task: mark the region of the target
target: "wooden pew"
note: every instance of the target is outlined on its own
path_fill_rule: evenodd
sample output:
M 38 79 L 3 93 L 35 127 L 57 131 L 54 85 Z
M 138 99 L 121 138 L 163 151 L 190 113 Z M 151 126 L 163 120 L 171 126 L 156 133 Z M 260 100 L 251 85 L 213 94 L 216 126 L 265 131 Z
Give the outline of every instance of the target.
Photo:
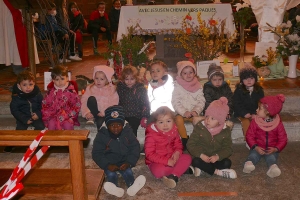
M 80 200 L 97 199 L 101 189 L 104 177 L 103 170 L 98 169 L 90 170 L 85 170 L 85 164 L 83 146 L 83 141 L 87 139 L 89 134 L 89 130 L 62 130 L 50 131 L 48 130 L 40 143 L 40 146 L 69 146 L 70 166 L 69 175 L 71 179 L 69 186 L 64 187 L 63 190 L 71 190 L 71 195 L 74 200 Z M 41 195 L 35 199 L 40 199 L 41 197 L 51 196 L 52 193 L 55 196 L 58 191 L 51 191 L 49 184 L 51 182 L 57 183 L 59 180 L 61 184 L 67 181 L 65 179 L 69 176 L 65 169 L 49 169 L 49 173 L 46 169 L 33 169 L 32 174 L 31 171 L 24 179 L 24 193 L 21 199 L 28 199 L 26 198 L 34 199 L 35 194 Z M 32 141 L 33 141 L 40 131 L 26 130 L 0 130 L 0 146 L 29 146 Z M 28 183 L 28 187 L 38 183 L 38 188 L 45 185 L 46 189 L 41 188 L 40 192 L 44 190 L 44 194 L 40 194 L 36 191 L 32 194 L 26 190 L 26 180 Z M 6 182 L 11 173 L 6 170 L 0 170 L 0 181 L 2 178 L 2 183 L 0 182 L 0 186 L 5 183 L 3 181 L 6 177 Z M 37 179 L 36 183 L 34 183 L 34 179 Z M 27 176 L 31 176 L 36 178 L 31 178 Z M 44 179 L 42 176 L 48 176 Z M 67 193 L 69 191 L 62 191 Z M 45 180 L 49 180 L 49 183 Z

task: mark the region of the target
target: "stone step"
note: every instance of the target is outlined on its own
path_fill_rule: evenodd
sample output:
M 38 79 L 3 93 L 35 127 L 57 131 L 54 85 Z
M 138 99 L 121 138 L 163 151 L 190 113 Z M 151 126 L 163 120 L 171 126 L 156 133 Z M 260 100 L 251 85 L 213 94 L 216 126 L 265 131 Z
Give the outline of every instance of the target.
M 300 139 L 300 113 L 295 114 L 285 113 L 281 113 L 281 118 L 285 127 L 288 136 L 288 140 L 291 141 L 299 141 Z M 81 129 L 86 129 L 90 130 L 89 140 L 85 142 L 84 146 L 89 148 L 93 145 L 93 141 L 96 136 L 97 132 L 97 130 L 96 125 L 87 125 L 85 124 L 86 120 L 84 118 L 80 117 L 79 116 L 79 120 L 81 125 L 79 127 L 75 126 L 76 131 L 77 130 Z M 233 143 L 245 143 L 241 125 L 238 120 L 234 120 L 234 126 L 232 132 L 232 137 Z M 0 115 L 0 122 L 1 120 L 0 130 L 14 130 L 15 128 L 15 119 L 10 115 Z M 141 145 L 145 144 L 144 143 L 145 137 L 145 129 L 141 127 L 139 127 L 138 132 L 138 137 L 137 137 Z M 186 127 L 188 135 L 192 134 L 193 129 L 193 125 L 190 123 L 186 123 Z

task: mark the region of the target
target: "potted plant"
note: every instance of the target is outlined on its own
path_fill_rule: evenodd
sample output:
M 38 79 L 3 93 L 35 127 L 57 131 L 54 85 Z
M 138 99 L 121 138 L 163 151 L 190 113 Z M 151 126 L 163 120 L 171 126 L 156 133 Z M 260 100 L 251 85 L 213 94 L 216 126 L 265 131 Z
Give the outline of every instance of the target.
M 287 76 L 290 78 L 295 78 L 297 77 L 296 70 L 296 66 L 300 52 L 300 36 L 299 38 L 300 31 L 299 33 L 300 25 L 300 16 L 298 15 L 294 20 L 285 22 L 276 27 L 272 27 L 271 25 L 267 23 L 267 24 L 270 28 L 265 31 L 269 31 L 277 35 L 279 39 L 278 40 L 277 52 L 281 55 L 284 56 L 288 56 L 289 58 L 289 71 Z

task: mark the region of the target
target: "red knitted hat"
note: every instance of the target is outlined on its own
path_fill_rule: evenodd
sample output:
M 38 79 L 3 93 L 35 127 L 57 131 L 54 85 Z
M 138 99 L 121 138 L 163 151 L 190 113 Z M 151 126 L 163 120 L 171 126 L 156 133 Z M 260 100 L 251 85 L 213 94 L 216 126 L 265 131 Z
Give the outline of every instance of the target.
M 222 97 L 218 100 L 213 101 L 211 104 L 210 104 L 205 112 L 206 117 L 207 116 L 211 116 L 215 119 L 218 120 L 219 124 L 221 124 L 225 123 L 226 118 L 229 112 L 229 108 L 227 104 L 228 104 L 228 99 L 226 97 Z
M 283 94 L 279 94 L 275 96 L 267 96 L 263 97 L 260 101 L 265 107 L 271 116 L 276 116 L 274 115 L 279 114 L 283 106 L 283 104 L 285 100 L 285 96 Z

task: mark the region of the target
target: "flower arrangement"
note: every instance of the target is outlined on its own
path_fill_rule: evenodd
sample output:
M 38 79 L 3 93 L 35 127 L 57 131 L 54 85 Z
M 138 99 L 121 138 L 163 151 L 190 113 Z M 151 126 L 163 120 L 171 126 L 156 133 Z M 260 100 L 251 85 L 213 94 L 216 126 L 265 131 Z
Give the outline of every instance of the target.
M 261 56 L 256 56 L 252 57 L 252 65 L 256 67 L 257 68 L 259 68 L 272 65 L 278 62 L 278 53 L 270 47 L 266 50 L 267 54 L 260 57 Z
M 299 15 L 292 21 L 283 22 L 283 23 L 276 27 L 272 27 L 271 25 L 267 23 L 267 25 L 271 28 L 265 31 L 269 31 L 273 33 L 279 37 L 278 43 L 277 50 L 278 53 L 283 56 L 300 55 L 300 39 L 299 35 L 300 23 L 300 17 Z
M 198 24 L 194 23 L 192 17 L 189 13 L 183 18 L 181 29 L 176 30 L 175 34 L 174 41 L 177 42 L 173 47 L 179 47 L 184 48 L 187 52 L 186 56 L 192 61 L 197 61 L 212 60 L 217 57 L 220 56 L 221 52 L 228 48 L 230 42 L 233 41 L 233 37 L 226 33 L 225 32 L 225 20 L 219 21 L 212 17 L 207 21 L 202 20 L 201 16 L 201 12 L 198 12 L 197 16 L 197 20 Z
M 234 5 L 236 8 L 236 12 L 233 13 L 234 18 L 235 22 L 241 24 L 241 26 L 245 27 L 246 26 L 248 21 L 251 19 L 252 15 L 252 10 L 250 6 L 250 1 L 248 0 L 243 0 L 244 3 L 238 3 Z

